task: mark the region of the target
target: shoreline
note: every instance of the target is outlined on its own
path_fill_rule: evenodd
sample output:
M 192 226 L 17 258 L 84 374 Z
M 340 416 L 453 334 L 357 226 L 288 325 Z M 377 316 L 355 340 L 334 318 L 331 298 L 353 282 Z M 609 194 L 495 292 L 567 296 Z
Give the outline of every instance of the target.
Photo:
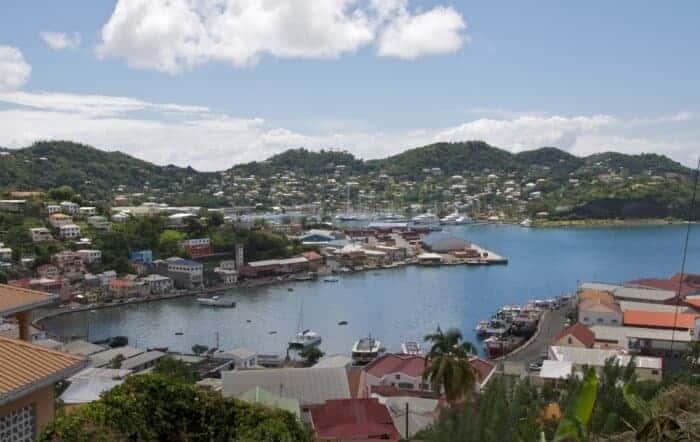
M 592 228 L 601 227 L 633 227 L 654 226 L 677 225 L 683 225 L 688 223 L 687 221 L 675 219 L 641 218 L 639 219 L 592 219 L 570 220 L 555 220 L 533 221 L 531 228 L 545 228 L 588 227 Z M 697 221 L 691 221 L 690 224 L 697 224 Z

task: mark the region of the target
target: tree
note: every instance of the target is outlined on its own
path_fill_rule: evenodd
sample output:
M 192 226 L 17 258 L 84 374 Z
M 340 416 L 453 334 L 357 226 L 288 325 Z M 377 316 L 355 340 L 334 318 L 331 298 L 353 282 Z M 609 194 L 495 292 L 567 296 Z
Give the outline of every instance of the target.
M 218 212 L 209 212 L 208 217 L 208 225 L 212 227 L 217 227 L 221 226 L 224 222 L 224 218 L 222 213 L 217 211 Z
M 120 369 L 125 358 L 122 354 L 117 354 L 109 363 L 109 368 L 116 369 Z
M 326 354 L 318 348 L 314 346 L 305 347 L 300 353 L 300 355 L 304 360 L 306 365 L 311 366 L 318 362 L 319 359 L 323 357 Z
M 160 256 L 165 257 L 176 256 L 180 254 L 181 250 L 181 244 L 185 237 L 184 233 L 173 230 L 165 230 L 160 234 L 159 241 L 159 248 Z
M 74 195 L 74 190 L 69 186 L 65 185 L 57 188 L 52 189 L 48 191 L 47 196 L 51 199 L 58 202 L 70 200 Z
M 429 382 L 433 391 L 439 393 L 444 392 L 448 402 L 453 403 L 459 399 L 469 395 L 473 392 L 476 378 L 469 359 L 474 350 L 473 344 L 466 342 L 462 342 L 462 333 L 456 329 L 450 329 L 445 333 L 438 327 L 436 333 L 426 335 L 424 339 L 432 344 L 430 350 L 426 356 L 426 368 L 423 374 L 423 380 Z
M 285 411 L 248 404 L 232 398 L 224 398 L 217 394 L 158 373 L 127 377 L 124 383 L 103 394 L 99 400 L 83 406 L 68 415 L 60 416 L 45 427 L 38 440 L 44 442 L 127 441 L 225 441 L 229 440 L 252 441 L 310 441 L 310 436 L 293 414 Z
M 196 344 L 191 347 L 192 352 L 196 355 L 198 356 L 206 352 L 209 348 L 208 346 L 199 344 Z
M 189 383 L 193 383 L 197 378 L 195 371 L 187 364 L 168 355 L 158 360 L 153 372 L 161 374 L 173 379 L 180 380 Z

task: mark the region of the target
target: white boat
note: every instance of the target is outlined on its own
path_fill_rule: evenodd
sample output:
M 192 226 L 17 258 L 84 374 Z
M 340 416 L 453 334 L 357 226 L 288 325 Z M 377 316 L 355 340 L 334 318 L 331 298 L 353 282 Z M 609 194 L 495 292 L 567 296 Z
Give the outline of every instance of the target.
M 355 342 L 352 348 L 352 360 L 354 365 L 366 365 L 378 357 L 383 352 L 383 348 L 381 346 L 381 342 L 371 337 L 371 335 Z
M 303 297 L 300 306 L 300 313 L 296 337 L 288 343 L 290 348 L 305 348 L 319 345 L 321 343 L 322 339 L 321 335 L 309 329 L 303 329 Z
M 461 215 L 456 211 L 440 219 L 440 224 L 445 225 L 461 225 L 469 223 L 471 221 L 468 217 Z
M 420 344 L 416 341 L 404 341 L 401 346 L 403 355 L 404 354 L 411 355 L 422 355 L 423 353 L 421 349 Z
M 307 329 L 297 333 L 296 338 L 292 341 L 289 342 L 289 346 L 293 348 L 305 348 L 319 345 L 322 341 L 322 337 L 317 333 Z
M 435 224 L 439 223 L 440 219 L 434 214 L 428 212 L 423 214 L 418 215 L 412 218 L 412 223 L 420 225 L 428 225 Z
M 487 331 L 489 327 L 490 321 L 486 320 L 480 320 L 475 330 L 475 331 L 478 337 L 482 337 L 487 336 Z
M 532 223 L 532 220 L 528 218 L 525 218 L 520 224 L 521 227 L 531 227 Z
M 197 302 L 201 305 L 217 307 L 235 307 L 236 304 L 234 300 L 229 298 L 221 298 L 217 296 L 214 296 L 210 298 L 197 298 Z

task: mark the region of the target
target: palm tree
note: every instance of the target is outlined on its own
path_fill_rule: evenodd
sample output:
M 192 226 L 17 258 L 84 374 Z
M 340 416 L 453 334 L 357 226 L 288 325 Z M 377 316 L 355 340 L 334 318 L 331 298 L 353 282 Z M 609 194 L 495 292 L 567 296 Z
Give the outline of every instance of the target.
M 448 402 L 453 403 L 457 400 L 468 395 L 473 391 L 476 378 L 475 373 L 470 363 L 470 357 L 474 352 L 474 346 L 469 342 L 463 340 L 462 334 L 459 330 L 452 328 L 444 332 L 438 327 L 436 332 L 425 336 L 425 341 L 431 342 L 431 347 L 426 357 L 425 363 L 426 367 L 423 374 L 423 380 L 429 382 L 432 390 L 438 393 L 443 392 Z

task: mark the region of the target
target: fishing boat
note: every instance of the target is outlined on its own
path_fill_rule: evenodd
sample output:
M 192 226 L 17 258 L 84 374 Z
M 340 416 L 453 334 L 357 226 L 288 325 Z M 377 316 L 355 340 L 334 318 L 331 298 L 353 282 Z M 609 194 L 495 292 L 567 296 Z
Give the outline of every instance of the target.
M 371 337 L 371 335 L 367 337 L 362 338 L 355 342 L 352 348 L 352 360 L 354 365 L 366 365 L 378 357 L 383 352 L 383 348 L 381 346 L 381 342 Z
M 475 331 L 478 337 L 483 337 L 487 336 L 487 330 L 489 326 L 490 321 L 486 320 L 480 320 L 475 330 Z
M 494 359 L 502 356 L 510 352 L 514 347 L 514 342 L 510 339 L 498 338 L 493 336 L 483 341 L 486 345 L 486 350 L 488 355 L 490 359 Z
M 214 296 L 210 298 L 201 297 L 203 298 L 197 298 L 197 301 L 200 305 L 216 307 L 235 307 L 236 305 L 235 300 L 228 298 L 221 298 L 218 296 Z
M 326 283 L 335 283 L 339 281 L 337 278 L 327 278 L 323 280 Z
M 289 348 L 301 348 L 301 349 L 319 345 L 322 341 L 321 335 L 309 329 L 303 329 L 303 297 L 300 306 L 300 312 L 296 336 L 292 340 L 288 342 Z
M 416 341 L 404 341 L 401 346 L 403 355 L 404 354 L 411 355 L 422 355 L 423 353 L 421 349 L 420 344 Z
M 506 334 L 508 330 L 508 326 L 504 320 L 498 319 L 493 319 L 489 321 L 488 326 L 485 331 L 485 336 L 502 336 Z

